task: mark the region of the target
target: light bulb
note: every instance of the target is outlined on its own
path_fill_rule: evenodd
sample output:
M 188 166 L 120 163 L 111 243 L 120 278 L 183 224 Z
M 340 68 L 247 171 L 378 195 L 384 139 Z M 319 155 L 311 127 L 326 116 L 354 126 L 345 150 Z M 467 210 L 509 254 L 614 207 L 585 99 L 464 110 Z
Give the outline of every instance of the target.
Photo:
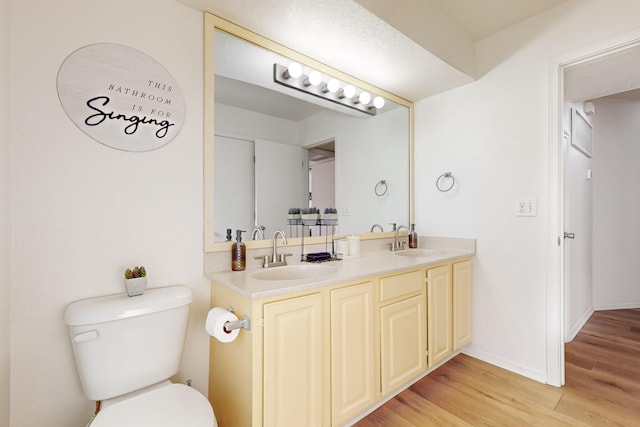
M 308 78 L 304 81 L 305 86 L 315 86 L 322 82 L 322 76 L 318 71 L 314 70 L 312 70 L 309 74 Z
M 284 74 L 284 78 L 288 79 L 289 78 L 299 78 L 302 74 L 302 67 L 299 63 L 295 62 L 292 62 L 288 67 Z
M 384 98 L 380 96 L 376 96 L 373 100 L 373 105 L 376 109 L 380 109 L 384 107 L 385 103 L 385 99 Z
M 367 104 L 369 103 L 371 99 L 371 95 L 368 92 L 364 91 L 360 93 L 360 94 L 356 99 L 354 102 L 357 103 Z
M 349 99 L 353 97 L 355 95 L 355 91 L 356 91 L 355 87 L 351 85 L 346 85 L 342 90 L 340 94 L 340 98 L 345 98 Z
M 340 85 L 339 81 L 333 78 L 330 78 L 324 86 L 323 85 L 322 91 L 326 93 L 327 92 L 334 93 L 338 91 Z

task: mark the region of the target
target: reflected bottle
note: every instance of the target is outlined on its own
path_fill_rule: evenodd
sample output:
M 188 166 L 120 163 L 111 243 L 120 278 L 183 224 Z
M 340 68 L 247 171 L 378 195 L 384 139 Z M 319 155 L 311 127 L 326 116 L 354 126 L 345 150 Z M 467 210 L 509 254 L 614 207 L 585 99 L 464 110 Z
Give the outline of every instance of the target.
M 246 231 L 242 230 L 236 230 L 236 242 L 233 243 L 232 248 L 232 267 L 231 265 L 233 271 L 244 271 L 246 267 L 246 247 L 242 239 L 242 233 Z
M 415 230 L 415 224 L 411 224 L 411 226 L 410 231 L 408 236 L 409 244 L 409 248 L 417 248 L 418 244 L 418 236 L 416 231 Z

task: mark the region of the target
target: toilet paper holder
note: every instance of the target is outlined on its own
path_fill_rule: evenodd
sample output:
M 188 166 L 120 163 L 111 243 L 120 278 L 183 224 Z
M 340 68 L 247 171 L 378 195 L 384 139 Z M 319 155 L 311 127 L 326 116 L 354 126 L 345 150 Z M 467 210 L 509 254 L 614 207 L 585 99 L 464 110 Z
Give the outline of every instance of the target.
M 224 330 L 228 333 L 236 329 L 243 328 L 247 330 L 251 330 L 251 321 L 248 315 L 243 315 L 241 319 L 236 321 L 232 321 L 226 322 L 224 326 Z M 230 312 L 235 314 L 234 309 L 231 305 L 226 309 Z

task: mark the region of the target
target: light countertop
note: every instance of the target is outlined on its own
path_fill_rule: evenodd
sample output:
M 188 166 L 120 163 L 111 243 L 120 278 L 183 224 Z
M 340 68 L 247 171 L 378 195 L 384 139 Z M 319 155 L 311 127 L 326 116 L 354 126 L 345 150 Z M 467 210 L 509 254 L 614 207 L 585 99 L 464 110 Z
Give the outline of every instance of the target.
M 446 244 L 438 247 L 432 247 L 433 252 L 423 257 L 403 256 L 398 252 L 382 250 L 367 252 L 355 257 L 347 257 L 343 260 L 326 262 L 319 265 L 330 267 L 336 270 L 316 277 L 299 279 L 277 280 L 264 280 L 253 277 L 255 273 L 268 270 L 260 267 L 254 267 L 241 271 L 223 271 L 207 273 L 207 277 L 250 299 L 260 299 L 290 293 L 308 290 L 320 287 L 404 271 L 410 269 L 454 261 L 458 259 L 467 258 L 475 254 L 475 239 L 467 239 L 471 242 L 466 245 L 456 245 L 456 249 L 450 247 Z M 402 252 L 407 252 L 421 249 L 406 249 Z M 309 264 L 307 263 L 291 263 L 288 265 Z M 271 267 L 276 269 L 281 267 Z

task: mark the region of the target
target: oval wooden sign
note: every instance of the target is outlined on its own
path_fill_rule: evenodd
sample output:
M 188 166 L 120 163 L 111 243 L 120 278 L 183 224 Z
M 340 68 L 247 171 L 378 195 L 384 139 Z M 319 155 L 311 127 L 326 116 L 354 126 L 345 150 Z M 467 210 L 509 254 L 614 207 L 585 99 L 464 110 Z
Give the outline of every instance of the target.
M 80 48 L 68 56 L 60 67 L 57 80 L 58 96 L 65 111 L 78 128 L 97 141 L 112 148 L 128 151 L 150 151 L 166 145 L 179 133 L 183 123 L 185 106 L 183 96 L 175 80 L 163 66 L 142 52 L 123 45 L 108 43 L 98 43 Z

